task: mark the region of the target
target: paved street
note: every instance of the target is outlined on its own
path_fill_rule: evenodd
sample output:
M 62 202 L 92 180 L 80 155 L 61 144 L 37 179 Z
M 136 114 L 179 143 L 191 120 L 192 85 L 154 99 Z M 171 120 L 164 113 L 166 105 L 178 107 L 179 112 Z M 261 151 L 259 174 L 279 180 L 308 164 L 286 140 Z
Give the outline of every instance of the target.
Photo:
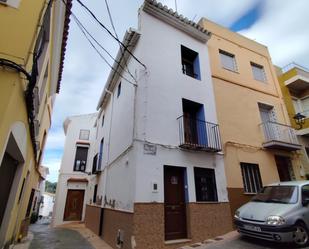
M 242 237 L 237 234 L 231 238 L 226 239 L 222 241 L 216 242 L 199 248 L 202 249 L 274 249 L 278 248 L 285 249 L 291 249 L 295 248 L 293 245 L 289 244 L 279 244 L 250 238 Z M 308 246 L 307 249 L 309 248 Z
M 93 249 L 90 243 L 83 237 L 77 231 L 65 228 L 51 228 L 46 224 L 37 224 L 31 226 L 30 229 L 34 236 L 34 237 L 30 245 L 30 249 Z

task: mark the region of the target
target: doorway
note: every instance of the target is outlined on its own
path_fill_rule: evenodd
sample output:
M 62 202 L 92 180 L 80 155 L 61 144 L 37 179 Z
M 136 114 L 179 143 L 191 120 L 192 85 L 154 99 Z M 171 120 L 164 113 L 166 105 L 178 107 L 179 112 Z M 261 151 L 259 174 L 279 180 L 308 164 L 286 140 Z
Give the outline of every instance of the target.
M 281 182 L 282 181 L 290 181 L 295 179 L 295 178 L 292 166 L 291 160 L 290 158 L 285 156 L 281 156 L 275 155 L 275 159 L 279 176 Z
M 6 208 L 13 183 L 18 163 L 15 159 L 10 156 L 6 151 L 0 166 L 0 190 L 1 188 L 0 195 L 0 228 L 2 223 L 2 222 Z
M 164 208 L 165 230 L 165 240 L 171 240 L 182 239 L 187 238 L 187 223 L 186 218 L 185 183 L 185 175 L 186 169 L 182 167 L 164 166 Z
M 84 190 L 68 190 L 67 195 L 65 208 L 64 215 L 64 221 L 78 221 L 82 220 L 82 216 L 84 199 Z

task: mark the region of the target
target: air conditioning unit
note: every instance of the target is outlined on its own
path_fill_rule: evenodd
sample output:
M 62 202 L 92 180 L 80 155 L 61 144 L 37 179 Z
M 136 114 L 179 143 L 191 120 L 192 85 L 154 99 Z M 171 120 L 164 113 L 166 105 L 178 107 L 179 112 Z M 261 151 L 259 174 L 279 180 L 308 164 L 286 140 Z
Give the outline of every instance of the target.
M 39 112 L 39 91 L 38 87 L 35 87 L 33 91 L 33 101 L 34 109 L 34 113 L 36 116 Z
M 39 133 L 40 124 L 39 120 L 35 119 L 34 122 L 34 131 L 35 137 L 38 137 Z

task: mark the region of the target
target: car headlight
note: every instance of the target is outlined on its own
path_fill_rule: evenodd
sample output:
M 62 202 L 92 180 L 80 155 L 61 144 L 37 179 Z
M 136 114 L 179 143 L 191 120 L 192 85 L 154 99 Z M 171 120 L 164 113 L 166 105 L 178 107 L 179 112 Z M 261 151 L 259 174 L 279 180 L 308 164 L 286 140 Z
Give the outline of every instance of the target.
M 240 219 L 240 215 L 239 217 L 240 213 L 238 210 L 237 210 L 234 215 L 234 219 Z
M 266 223 L 268 225 L 281 225 L 285 224 L 285 220 L 280 216 L 272 215 L 268 217 L 267 216 Z

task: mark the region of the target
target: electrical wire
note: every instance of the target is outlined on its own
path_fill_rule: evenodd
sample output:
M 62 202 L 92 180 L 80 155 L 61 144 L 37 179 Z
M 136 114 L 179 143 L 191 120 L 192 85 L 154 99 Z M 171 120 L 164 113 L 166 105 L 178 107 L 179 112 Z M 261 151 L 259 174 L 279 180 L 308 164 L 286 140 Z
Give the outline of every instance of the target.
M 119 40 L 119 37 L 116 31 L 115 27 L 111 13 L 107 0 L 105 0 L 105 2 L 107 10 L 109 17 L 110 22 L 113 30 L 117 39 Z M 125 66 L 126 67 L 128 72 L 133 79 L 134 77 L 136 84 L 137 82 L 137 81 L 130 71 L 128 67 L 127 62 L 128 61 L 124 60 Z M 125 51 L 122 48 L 120 43 L 118 43 L 119 45 L 119 47 L 121 51 L 121 56 L 123 56 Z
M 123 79 L 129 83 L 135 86 L 137 86 L 136 84 L 127 79 L 123 76 L 115 69 L 113 67 L 108 61 L 97 48 L 89 38 L 86 33 L 80 25 L 79 27 L 79 24 L 77 20 L 75 19 L 76 17 L 71 11 L 73 18 L 77 25 L 80 29 L 82 33 L 93 48 L 98 54 L 105 63 L 116 73 Z
M 83 8 L 87 10 L 87 11 L 95 20 L 103 29 L 107 31 L 107 33 L 115 39 L 124 49 L 126 51 L 141 65 L 146 69 L 145 63 L 144 65 L 134 54 L 132 54 L 128 49 L 118 38 L 113 35 L 111 31 L 100 21 L 98 19 L 92 11 L 83 3 L 79 0 L 76 1 L 83 7 Z
M 129 73 L 132 78 L 133 78 L 136 83 L 137 81 L 134 76 L 130 73 L 128 69 L 127 70 L 122 66 L 120 62 L 115 59 L 102 45 L 97 41 L 85 27 L 81 22 L 76 16 L 74 13 L 71 13 L 74 19 L 74 20 L 80 29 L 85 31 L 92 39 L 103 51 L 107 53 L 110 58 L 118 64 L 120 68 L 124 70 L 124 71 Z
M 105 4 L 107 9 L 108 14 L 111 25 L 117 39 L 119 40 L 119 38 L 115 28 L 113 20 L 109 6 L 107 0 L 105 0 Z M 137 81 L 130 71 L 127 64 L 126 60 L 124 60 L 125 66 L 127 69 L 127 71 L 129 74 L 135 81 L 137 84 Z M 121 56 L 123 56 L 125 51 L 122 48 L 120 43 L 119 42 L 119 47 L 121 51 Z

